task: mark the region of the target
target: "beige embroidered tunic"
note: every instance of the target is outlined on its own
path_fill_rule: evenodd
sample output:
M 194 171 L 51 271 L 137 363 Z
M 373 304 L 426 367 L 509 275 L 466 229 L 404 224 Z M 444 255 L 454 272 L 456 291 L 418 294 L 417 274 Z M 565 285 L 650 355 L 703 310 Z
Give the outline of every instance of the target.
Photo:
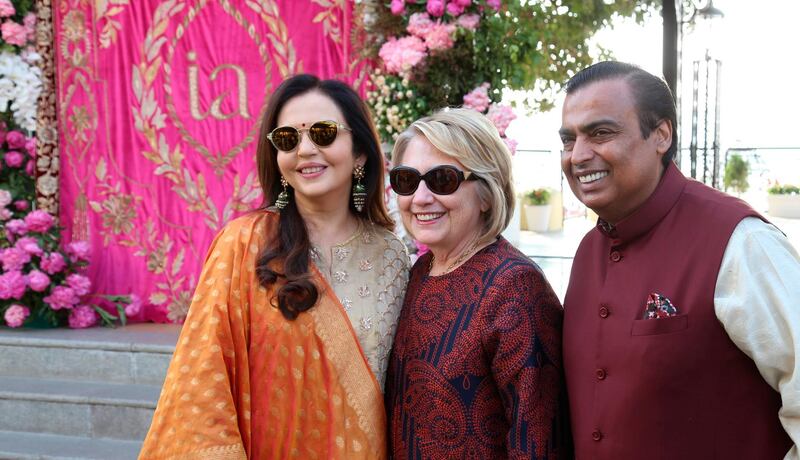
M 358 229 L 347 241 L 333 246 L 330 254 L 323 254 L 317 247 L 312 247 L 311 258 L 333 289 L 348 315 L 359 342 L 376 379 L 383 389 L 389 355 L 404 297 L 410 266 L 409 256 L 403 243 L 396 235 L 381 227 L 371 224 L 361 224 Z

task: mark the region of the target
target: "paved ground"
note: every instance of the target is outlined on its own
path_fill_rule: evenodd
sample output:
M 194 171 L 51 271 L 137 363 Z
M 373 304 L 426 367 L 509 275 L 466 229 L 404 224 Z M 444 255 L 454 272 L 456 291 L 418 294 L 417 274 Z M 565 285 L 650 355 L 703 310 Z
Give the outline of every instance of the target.
M 583 236 L 594 226 L 593 222 L 583 218 L 571 218 L 566 220 L 562 231 L 546 233 L 541 233 L 526 231 L 521 232 L 519 248 L 527 255 L 531 256 L 540 266 L 544 271 L 554 289 L 562 301 L 568 282 L 574 254 Z M 800 219 L 790 219 L 771 217 L 765 214 L 769 220 L 785 233 L 796 249 L 800 252 Z

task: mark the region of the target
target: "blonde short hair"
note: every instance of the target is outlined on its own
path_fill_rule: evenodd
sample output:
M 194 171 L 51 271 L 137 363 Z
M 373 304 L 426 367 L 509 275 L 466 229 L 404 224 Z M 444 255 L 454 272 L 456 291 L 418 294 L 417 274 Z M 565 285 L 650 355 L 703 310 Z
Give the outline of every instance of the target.
M 512 217 L 515 205 L 515 196 L 512 175 L 512 164 L 511 155 L 493 123 L 483 115 L 471 109 L 455 108 L 445 108 L 412 123 L 396 140 L 392 155 L 394 166 L 400 165 L 410 140 L 416 136 L 422 136 L 443 154 L 458 161 L 479 178 L 476 182 L 481 203 L 488 205 L 488 210 L 482 213 L 483 226 L 478 239 L 481 244 L 489 242 L 499 236 L 509 223 Z

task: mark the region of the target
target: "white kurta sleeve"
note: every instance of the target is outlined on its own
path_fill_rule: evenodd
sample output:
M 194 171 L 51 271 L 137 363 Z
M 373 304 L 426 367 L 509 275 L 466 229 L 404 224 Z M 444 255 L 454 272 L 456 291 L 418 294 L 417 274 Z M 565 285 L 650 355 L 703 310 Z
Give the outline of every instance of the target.
M 797 251 L 777 228 L 754 217 L 747 217 L 739 223 L 732 234 L 723 257 L 715 290 L 715 313 L 732 341 L 753 360 L 766 382 L 780 393 L 782 401 L 779 417 L 784 428 L 795 444 L 787 454 L 784 460 L 800 460 L 797 445 L 800 438 L 800 369 L 798 362 L 800 347 L 800 258 Z

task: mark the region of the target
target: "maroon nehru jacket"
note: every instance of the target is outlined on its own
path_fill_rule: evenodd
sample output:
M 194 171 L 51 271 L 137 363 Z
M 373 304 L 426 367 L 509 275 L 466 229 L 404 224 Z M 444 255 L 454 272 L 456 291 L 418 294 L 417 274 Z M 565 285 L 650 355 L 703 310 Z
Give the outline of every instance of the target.
M 779 421 L 780 395 L 763 380 L 753 362 L 730 340 L 716 316 L 713 302 L 717 276 L 727 243 L 736 225 L 747 216 L 761 217 L 745 203 L 687 178 L 671 163 L 657 188 L 640 209 L 610 230 L 600 225 L 587 234 L 576 253 L 565 302 L 564 357 L 576 458 L 600 460 L 643 459 L 760 459 L 782 459 L 792 444 Z M 674 306 L 673 316 L 644 320 L 649 294 L 660 294 Z

